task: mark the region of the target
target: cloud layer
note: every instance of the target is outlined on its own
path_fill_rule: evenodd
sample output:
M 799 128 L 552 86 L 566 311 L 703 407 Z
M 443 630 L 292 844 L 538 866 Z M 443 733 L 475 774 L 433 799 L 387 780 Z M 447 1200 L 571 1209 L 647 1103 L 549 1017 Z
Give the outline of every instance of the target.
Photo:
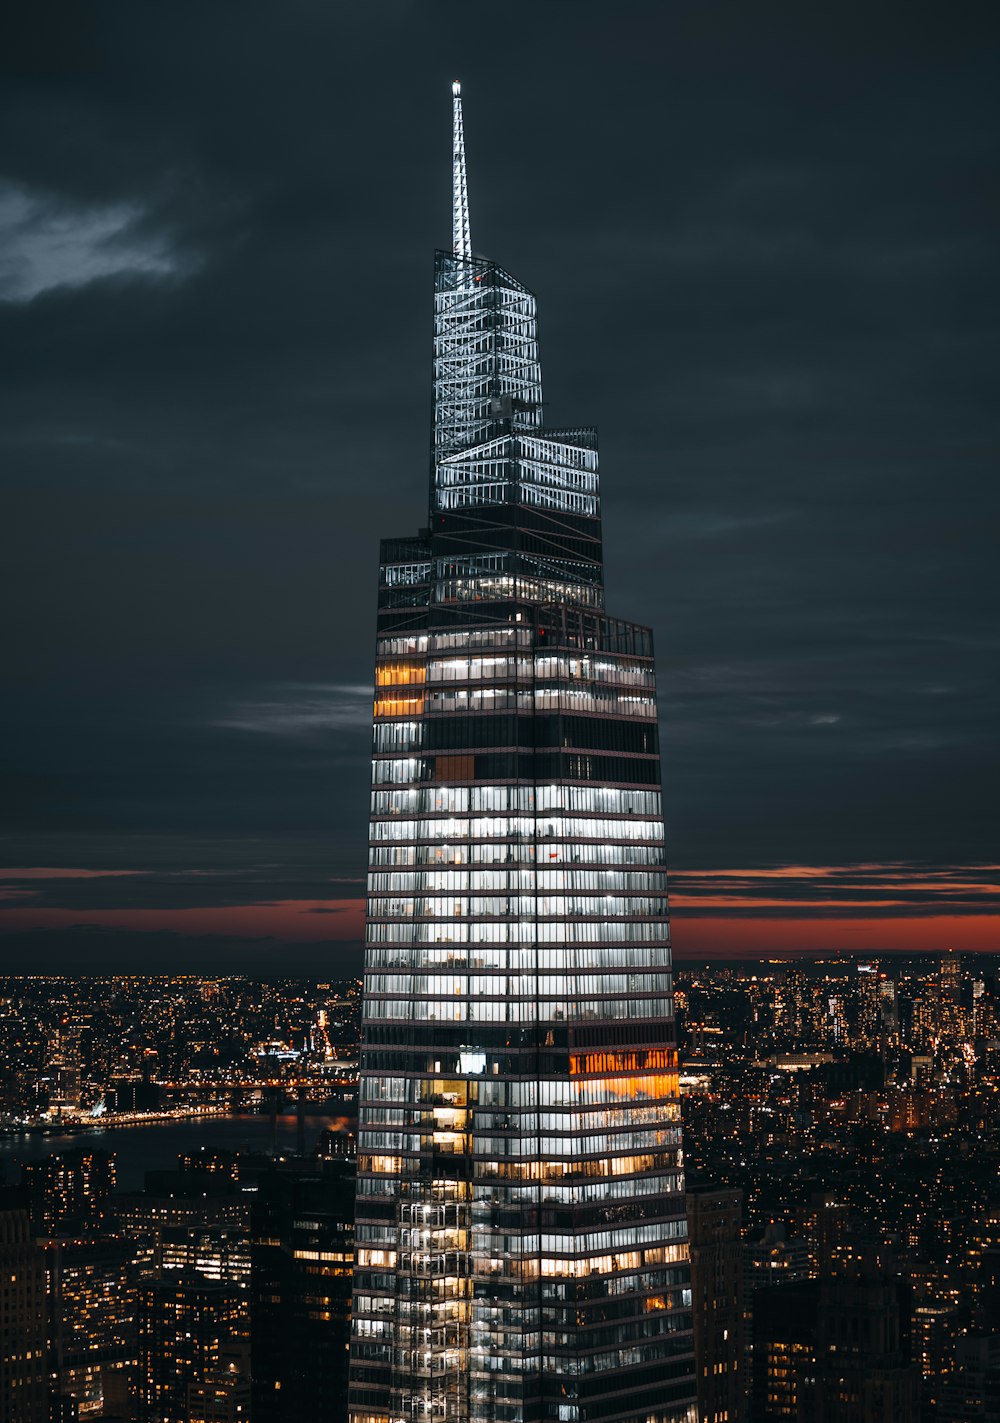
M 994 858 L 998 788 L 997 370 L 995 6 L 966 6 L 962 25 L 932 7 L 768 7 L 691 3 L 507 7 L 504 27 L 531 38 L 516 63 L 491 14 L 392 3 L 373 9 L 246 0 L 237 23 L 227 9 L 51 4 L 24 8 L 6 54 L 0 113 L 10 134 L 0 205 L 8 255 L 0 272 L 0 455 L 5 694 L 0 701 L 0 832 L 9 865 L 139 870 L 150 914 L 197 909 L 160 862 L 238 879 L 241 907 L 299 898 L 258 875 L 262 857 L 308 864 L 309 902 L 321 873 L 357 880 L 364 863 L 377 538 L 412 532 L 425 521 L 431 249 L 449 240 L 449 79 L 465 81 L 473 240 L 537 291 L 549 417 L 600 423 L 609 609 L 654 626 L 658 650 L 670 854 L 680 900 L 697 898 L 686 870 L 906 864 L 926 886 Z M 803 921 L 912 891 L 851 872 L 801 883 Z M 24 881 L 6 883 L 0 918 L 24 907 Z M 757 879 L 739 889 L 747 905 L 768 898 Z M 728 905 L 745 930 L 758 913 Z

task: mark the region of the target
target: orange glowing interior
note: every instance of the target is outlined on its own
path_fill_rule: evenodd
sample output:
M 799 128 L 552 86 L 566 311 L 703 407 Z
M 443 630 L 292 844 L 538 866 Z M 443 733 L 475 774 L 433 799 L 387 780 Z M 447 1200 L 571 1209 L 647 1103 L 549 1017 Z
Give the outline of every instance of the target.
M 571 1053 L 569 1061 L 570 1075 L 600 1075 L 642 1072 L 660 1070 L 677 1075 L 677 1052 L 675 1048 L 653 1048 L 634 1050 L 615 1050 L 584 1053 Z
M 424 697 L 418 694 L 413 696 L 405 697 L 388 696 L 377 699 L 374 705 L 374 715 L 396 717 L 422 714 L 424 707 Z
M 426 681 L 426 666 L 422 663 L 412 664 L 400 663 L 379 665 L 376 670 L 376 684 L 380 686 L 421 684 Z

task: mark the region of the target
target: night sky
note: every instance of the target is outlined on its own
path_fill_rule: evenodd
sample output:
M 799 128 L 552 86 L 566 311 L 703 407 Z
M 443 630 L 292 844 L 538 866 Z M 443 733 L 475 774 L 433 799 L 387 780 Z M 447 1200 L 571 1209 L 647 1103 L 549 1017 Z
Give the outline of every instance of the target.
M 425 523 L 433 248 L 450 244 L 450 80 L 463 80 L 474 248 L 501 262 L 538 294 L 548 422 L 600 425 L 609 611 L 655 628 L 677 955 L 997 948 L 998 711 L 998 13 L 995 4 L 514 3 L 503 6 L 241 0 L 150 4 L 33 1 L 3 38 L 0 306 L 4 688 L 0 711 L 0 969 L 10 972 L 156 970 L 354 972 L 361 924 L 378 539 Z

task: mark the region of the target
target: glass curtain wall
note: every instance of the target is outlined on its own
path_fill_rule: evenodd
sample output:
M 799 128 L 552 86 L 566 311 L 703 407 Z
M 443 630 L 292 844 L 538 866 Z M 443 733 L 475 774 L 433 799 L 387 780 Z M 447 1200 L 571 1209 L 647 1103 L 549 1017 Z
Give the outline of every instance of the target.
M 604 606 L 596 436 L 592 429 L 543 429 L 534 297 L 495 263 L 439 252 L 435 270 L 434 422 L 429 526 L 414 537 L 383 542 L 375 687 L 369 896 L 360 1105 L 357 1241 L 350 1403 L 354 1423 L 603 1423 L 695 1423 L 693 1361 L 653 653 L 649 630 L 609 617 Z

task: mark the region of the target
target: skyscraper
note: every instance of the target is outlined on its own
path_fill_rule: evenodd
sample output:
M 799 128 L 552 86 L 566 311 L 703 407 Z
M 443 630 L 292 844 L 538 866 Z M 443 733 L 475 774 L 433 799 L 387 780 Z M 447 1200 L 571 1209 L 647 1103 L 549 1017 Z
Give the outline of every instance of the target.
M 194 1269 L 171 1276 L 149 1277 L 140 1284 L 138 1298 L 138 1367 L 137 1416 L 141 1423 L 189 1423 L 192 1412 L 189 1388 L 217 1381 L 228 1372 L 228 1363 L 238 1356 L 249 1357 L 248 1305 L 245 1293 L 237 1285 L 207 1278 Z M 244 1368 L 246 1397 L 243 1415 L 249 1414 L 249 1370 Z M 227 1406 L 234 1390 L 224 1386 L 219 1402 Z M 211 1396 L 197 1399 L 201 1410 L 211 1402 Z M 237 1391 L 234 1407 L 242 1402 Z
M 471 249 L 460 89 L 454 85 L 454 249 L 436 253 L 434 291 L 434 401 L 429 524 L 415 536 L 384 540 L 381 553 L 350 1404 L 355 1423 L 596 1422 L 687 1423 L 695 1418 L 691 1320 L 651 632 L 605 613 L 596 433 L 588 427 L 544 428 L 534 295 L 511 275 Z
M 354 1170 L 350 1159 L 284 1162 L 259 1178 L 253 1200 L 251 1300 L 254 1423 L 341 1423 L 345 1416 L 353 1252 Z
M 99 1220 L 108 1205 L 116 1183 L 116 1164 L 114 1154 L 105 1150 L 77 1147 L 23 1164 L 21 1169 L 22 1183 L 27 1193 L 34 1233 L 50 1236 L 73 1231 Z
M 47 1416 L 45 1273 L 44 1252 L 32 1238 L 28 1214 L 17 1192 L 0 1189 L 0 1353 L 0 1418 L 6 1423 L 43 1423 Z
M 687 1192 L 687 1212 L 690 1240 L 694 1331 L 699 1423 L 742 1423 L 745 1395 L 744 1261 L 742 1235 L 742 1189 L 706 1187 Z

